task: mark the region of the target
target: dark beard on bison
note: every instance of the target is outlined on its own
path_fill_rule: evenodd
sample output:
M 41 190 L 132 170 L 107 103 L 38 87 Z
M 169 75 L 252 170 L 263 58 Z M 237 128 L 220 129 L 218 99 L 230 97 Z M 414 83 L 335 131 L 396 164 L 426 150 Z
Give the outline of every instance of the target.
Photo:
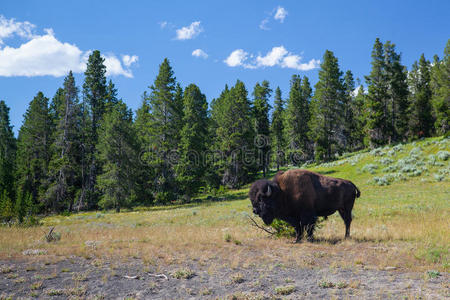
M 274 217 L 271 213 L 268 213 L 260 215 L 261 218 L 266 225 L 270 225 L 273 221 Z

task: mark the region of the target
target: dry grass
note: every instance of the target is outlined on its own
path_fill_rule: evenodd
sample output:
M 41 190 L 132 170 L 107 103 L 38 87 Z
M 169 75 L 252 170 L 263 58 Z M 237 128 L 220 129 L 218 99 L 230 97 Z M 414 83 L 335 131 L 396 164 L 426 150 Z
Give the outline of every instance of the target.
M 230 192 L 226 198 L 237 200 L 179 206 L 157 207 L 122 213 L 101 213 L 93 212 L 76 214 L 69 216 L 54 216 L 43 219 L 43 226 L 27 228 L 15 227 L 0 227 L 0 259 L 22 258 L 24 249 L 41 249 L 48 253 L 34 257 L 48 262 L 66 258 L 72 255 L 95 259 L 102 258 L 140 258 L 150 265 L 158 266 L 184 263 L 191 260 L 210 265 L 211 272 L 223 265 L 234 267 L 249 267 L 262 264 L 284 264 L 313 267 L 321 266 L 383 269 L 387 267 L 421 271 L 433 270 L 448 271 L 449 266 L 450 224 L 450 181 L 428 181 L 424 176 L 411 178 L 385 186 L 376 186 L 369 183 L 371 174 L 360 174 L 357 168 L 370 162 L 370 156 L 363 159 L 355 166 L 344 165 L 314 168 L 332 176 L 348 178 L 355 182 L 362 192 L 361 198 L 357 199 L 353 212 L 354 216 L 350 240 L 344 240 L 344 223 L 337 214 L 330 217 L 316 233 L 317 243 L 292 244 L 292 240 L 271 238 L 251 225 L 247 217 L 251 212 L 250 203 L 246 196 L 248 189 Z M 52 225 L 61 235 L 61 240 L 48 244 L 44 237 Z M 439 150 L 432 148 L 431 153 Z

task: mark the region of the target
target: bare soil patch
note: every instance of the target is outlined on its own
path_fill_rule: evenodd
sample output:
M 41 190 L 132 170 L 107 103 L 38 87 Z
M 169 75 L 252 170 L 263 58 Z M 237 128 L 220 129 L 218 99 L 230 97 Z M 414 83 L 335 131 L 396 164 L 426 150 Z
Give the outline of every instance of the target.
M 6 260 L 0 261 L 0 294 L 3 299 L 11 298 L 68 299 L 200 299 L 303 299 L 327 299 L 331 298 L 344 299 L 367 299 L 406 298 L 441 299 L 450 297 L 449 273 L 404 272 L 395 268 L 380 270 L 367 269 L 362 266 L 358 268 L 328 267 L 324 266 L 310 267 L 299 267 L 267 262 L 257 265 L 231 267 L 219 260 L 208 263 L 193 260 L 188 262 L 165 265 L 145 262 L 140 259 L 113 260 L 101 259 L 86 259 L 78 257 L 61 258 L 43 255 L 37 258 Z

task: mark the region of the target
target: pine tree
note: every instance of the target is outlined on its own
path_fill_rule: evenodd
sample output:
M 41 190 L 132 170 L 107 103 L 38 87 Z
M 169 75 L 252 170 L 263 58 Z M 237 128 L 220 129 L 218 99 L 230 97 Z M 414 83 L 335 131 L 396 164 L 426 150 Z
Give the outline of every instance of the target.
M 35 204 L 33 202 L 31 193 L 27 192 L 23 193 L 19 191 L 15 205 L 15 214 L 19 223 L 23 223 L 25 220 L 28 224 L 33 225 L 36 223 L 35 216 L 37 213 L 37 208 Z
M 133 122 L 133 129 L 136 135 L 136 142 L 138 157 L 138 169 L 134 177 L 136 180 L 136 196 L 139 203 L 143 205 L 149 205 L 154 203 L 154 190 L 156 173 L 154 169 L 153 170 L 149 164 L 152 159 L 152 154 L 153 152 L 151 148 L 150 137 L 150 133 L 147 125 L 150 123 L 150 107 L 148 99 L 149 99 L 147 92 L 144 92 L 141 97 L 142 103 L 136 112 L 135 122 Z
M 247 91 L 243 82 L 238 80 L 234 87 L 221 93 L 221 97 L 214 102 L 212 106 L 213 110 L 212 115 L 216 124 L 216 133 L 214 149 L 220 152 L 221 156 L 215 166 L 218 170 L 221 179 L 221 183 L 232 188 L 236 188 L 249 181 L 256 170 L 256 165 L 254 141 L 255 133 L 251 121 L 252 113 Z
M 59 211 L 64 208 L 72 210 L 78 189 L 81 188 L 80 158 L 80 152 L 81 110 L 78 101 L 78 92 L 72 72 L 70 71 L 64 82 L 63 95 L 64 101 L 58 104 L 54 109 L 57 116 L 56 128 L 53 135 L 52 156 L 49 166 L 49 180 L 50 185 L 46 193 L 47 206 L 52 207 L 54 211 Z
M 102 192 L 99 203 L 99 206 L 105 209 L 113 207 L 118 213 L 122 207 L 126 207 L 132 205 L 135 200 L 136 193 L 135 184 L 135 176 L 138 166 L 137 162 L 138 154 L 138 148 L 136 142 L 136 137 L 132 123 L 132 113 L 122 101 L 118 99 L 118 102 L 105 113 L 99 129 L 99 138 L 97 160 L 103 164 L 103 171 L 98 177 L 97 188 Z
M 311 123 L 313 127 L 312 130 L 315 143 L 315 156 L 317 161 L 330 160 L 337 153 L 341 151 L 339 143 L 342 138 L 341 124 L 343 116 L 343 107 L 342 103 L 344 95 L 344 91 L 342 79 L 342 73 L 339 68 L 338 61 L 332 52 L 326 49 L 319 73 L 319 80 L 315 86 L 315 91 L 313 109 L 314 107 L 313 119 Z
M 344 86 L 343 109 L 342 131 L 343 137 L 343 149 L 346 151 L 351 151 L 355 149 L 355 143 L 356 143 L 353 139 L 354 135 L 353 134 L 356 129 L 356 121 L 354 115 L 354 96 L 355 84 L 352 71 L 348 70 L 344 76 L 343 88 Z
M 366 96 L 364 88 L 361 84 L 358 84 L 359 87 L 356 95 L 354 98 L 352 107 L 355 124 L 355 130 L 351 134 L 351 138 L 354 144 L 354 150 L 358 150 L 364 148 L 364 141 L 366 134 L 365 135 L 366 121 L 366 114 L 367 116 L 366 107 Z
M 406 134 L 408 130 L 408 94 L 407 71 L 405 67 L 400 63 L 401 59 L 401 55 L 395 52 L 395 45 L 388 41 L 384 44 L 385 66 L 385 70 L 388 87 L 387 96 L 389 115 L 386 119 L 390 120 L 389 129 L 389 141 L 404 141 L 406 138 Z
M 114 107 L 118 102 L 119 101 L 117 97 L 118 93 L 117 89 L 111 79 L 108 82 L 108 85 L 106 89 L 105 106 L 105 111 L 109 111 L 114 108 Z
M 379 146 L 388 143 L 388 105 L 387 101 L 388 93 L 388 87 L 385 68 L 385 61 L 383 45 L 377 37 L 372 52 L 372 67 L 370 75 L 365 77 L 368 85 L 367 106 L 367 116 L 366 114 L 367 121 L 366 125 L 367 139 L 367 143 L 372 147 Z
M 184 123 L 183 122 L 184 105 L 183 90 L 180 84 L 178 83 L 177 82 L 175 89 L 174 100 L 172 106 L 173 113 L 172 120 L 174 125 L 173 126 L 178 129 L 183 128 Z M 181 130 L 177 130 L 173 138 L 173 144 L 178 150 L 182 137 Z
M 208 127 L 208 120 L 207 109 L 208 105 L 205 96 L 195 84 L 191 84 L 185 89 L 183 98 L 184 108 L 183 126 L 181 132 L 181 142 L 179 147 L 180 151 L 180 160 L 176 167 L 177 180 L 180 184 L 182 192 L 189 198 L 195 194 L 204 183 L 205 166 L 203 164 L 203 158 L 207 149 Z
M 254 130 L 256 135 L 255 145 L 258 149 L 257 158 L 257 163 L 258 167 L 263 173 L 263 177 L 265 177 L 268 170 L 269 165 L 270 143 L 270 134 L 269 111 L 270 110 L 269 99 L 272 91 L 269 86 L 269 81 L 264 80 L 261 85 L 257 82 L 254 88 L 253 95 L 254 98 L 253 105 Z
M 59 121 L 60 117 L 58 109 L 65 101 L 64 89 L 62 88 L 58 88 L 56 92 L 49 105 L 49 114 L 52 121 L 52 127 L 55 129 Z
M 230 92 L 228 85 L 226 84 L 224 89 L 221 93 L 219 97 L 212 100 L 210 106 L 211 110 L 210 111 L 209 125 L 207 145 L 207 151 L 204 157 L 204 162 L 206 167 L 205 174 L 206 188 L 211 190 L 219 188 L 222 180 L 225 162 L 224 161 L 224 157 L 220 148 L 220 141 L 217 136 L 220 126 L 219 124 L 224 124 L 226 116 L 225 113 L 225 106 L 229 92 Z
M 179 135 L 179 116 L 175 110 L 178 106 L 175 101 L 176 91 L 176 79 L 173 71 L 168 59 L 166 58 L 160 66 L 158 74 L 152 86 L 150 86 L 150 94 L 144 93 L 144 97 L 142 106 L 138 111 L 136 125 L 139 131 L 138 134 L 140 138 L 144 143 L 146 153 L 142 157 L 145 163 L 154 175 L 151 177 L 154 194 L 158 202 L 165 202 L 174 200 L 177 192 L 174 175 L 174 167 L 177 162 L 177 157 L 173 156 L 178 147 L 177 143 Z
M 304 109 L 303 115 L 306 120 L 304 123 L 305 128 L 302 129 L 304 133 L 301 135 L 304 135 L 303 142 L 302 150 L 304 154 L 304 158 L 309 160 L 313 158 L 313 144 L 311 138 L 310 126 L 311 116 L 311 110 L 310 106 L 312 95 L 312 89 L 308 77 L 304 76 L 302 80 L 301 90 L 302 94 L 302 98 Z
M 48 166 L 50 159 L 50 143 L 52 134 L 51 130 L 52 122 L 49 112 L 48 105 L 48 98 L 45 97 L 42 92 L 39 92 L 30 103 L 28 108 L 24 116 L 23 124 L 19 131 L 17 157 L 17 183 L 18 192 L 24 194 L 31 193 L 31 198 L 33 203 L 46 207 L 42 196 L 47 187 L 45 185 L 48 173 Z
M 309 158 L 311 151 L 309 136 L 308 137 L 309 131 L 310 111 L 309 102 L 311 95 L 311 89 L 307 77 L 303 77 L 306 82 L 302 85 L 302 81 L 299 75 L 292 75 L 289 97 L 287 104 L 285 119 L 285 137 L 288 144 L 288 151 L 289 159 L 293 165 L 298 165 L 303 161 L 307 160 Z
M 409 84 L 411 92 L 410 97 L 410 110 L 411 108 L 410 119 L 411 137 L 424 137 L 431 136 L 433 129 L 433 125 L 434 121 L 432 115 L 432 109 L 431 102 L 432 92 L 430 83 L 431 79 L 430 74 L 430 62 L 425 59 L 424 54 L 422 54 L 420 58 L 419 63 L 415 62 L 409 75 Z
M 433 94 L 432 98 L 433 112 L 435 120 L 434 126 L 437 134 L 442 135 L 447 135 L 450 130 L 450 59 L 450 39 L 449 39 L 445 48 L 443 58 L 440 62 L 439 57 L 435 57 L 432 69 L 431 79 Z
M 7 223 L 12 221 L 15 215 L 12 201 L 11 199 L 8 195 L 8 193 L 6 189 L 2 190 L 4 191 L 0 190 L 0 221 L 5 222 Z
M 83 154 L 83 170 L 82 191 L 77 204 L 77 209 L 95 207 L 98 201 L 98 191 L 95 190 L 97 173 L 101 171 L 101 166 L 96 160 L 96 145 L 98 141 L 98 129 L 101 123 L 103 115 L 106 109 L 108 93 L 108 87 L 106 83 L 106 67 L 104 64 L 104 59 L 96 49 L 89 57 L 85 73 L 85 79 L 83 85 L 83 104 L 82 108 L 83 116 Z M 113 91 L 109 90 L 110 94 Z
M 10 124 L 9 112 L 9 108 L 3 100 L 0 103 L 0 195 L 4 191 L 6 192 L 6 196 L 13 202 L 15 198 L 15 192 L 14 188 L 15 184 L 15 168 L 16 146 L 16 140 L 13 133 L 12 128 Z
M 285 155 L 285 147 L 286 145 L 284 135 L 284 121 L 285 115 L 284 101 L 282 98 L 281 90 L 278 86 L 275 92 L 275 101 L 274 99 L 275 107 L 274 111 L 272 114 L 271 131 L 272 139 L 272 147 L 275 150 L 274 155 L 274 160 L 277 166 L 277 171 L 279 170 L 280 166 L 284 165 Z

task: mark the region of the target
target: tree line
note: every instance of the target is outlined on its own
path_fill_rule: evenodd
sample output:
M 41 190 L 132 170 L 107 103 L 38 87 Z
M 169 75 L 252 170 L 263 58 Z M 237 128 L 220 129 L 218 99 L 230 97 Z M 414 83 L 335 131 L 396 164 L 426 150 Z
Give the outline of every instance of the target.
M 431 62 L 422 55 L 409 71 L 401 62 L 401 55 L 390 41 L 383 43 L 377 38 L 373 47 L 370 75 L 365 76 L 366 90 L 350 70 L 344 72 L 340 69 L 338 60 L 332 51 L 325 51 L 314 90 L 307 76 L 292 75 L 289 93 L 285 98 L 278 86 L 274 93 L 274 108 L 269 104 L 273 91 L 268 81 L 257 82 L 250 96 L 243 82 L 238 80 L 233 86 L 225 86 L 219 97 L 208 103 L 205 96 L 197 85 L 191 84 L 184 88 L 178 83 L 168 58 L 161 63 L 157 77 L 142 95 L 142 102 L 134 118 L 132 112 L 118 95 L 114 83 L 106 78 L 106 67 L 99 51 L 93 51 L 89 57 L 81 90 L 76 84 L 73 74 L 69 72 L 51 100 L 40 91 L 29 104 L 16 140 L 9 119 L 9 110 L 4 101 L 0 101 L 0 212 L 2 221 L 32 222 L 35 214 L 42 213 L 99 209 L 120 209 L 126 207 L 188 201 L 197 194 L 203 192 L 213 193 L 222 187 L 237 188 L 251 181 L 259 174 L 266 176 L 269 169 L 289 165 L 300 166 L 307 162 L 330 161 L 342 153 L 435 135 L 447 135 L 449 130 L 450 74 L 450 39 L 447 43 L 442 60 L 436 54 Z

